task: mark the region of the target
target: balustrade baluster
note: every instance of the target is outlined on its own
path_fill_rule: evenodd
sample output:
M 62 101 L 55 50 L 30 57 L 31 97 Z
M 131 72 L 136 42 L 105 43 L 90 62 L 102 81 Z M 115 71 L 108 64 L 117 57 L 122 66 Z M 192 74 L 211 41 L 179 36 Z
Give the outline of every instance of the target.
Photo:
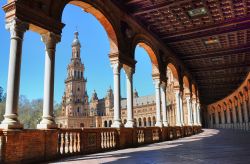
M 69 151 L 71 154 L 73 151 L 73 143 L 72 132 L 70 132 L 69 135 L 70 142 Z
M 101 148 L 104 148 L 103 136 L 103 132 L 101 132 Z
M 103 137 L 104 149 L 107 148 L 106 139 L 106 132 L 103 132 Z
M 109 133 L 110 137 L 110 147 L 113 148 L 114 147 L 113 142 L 113 132 L 112 131 Z
M 69 139 L 68 132 L 66 132 L 65 135 L 65 153 L 66 155 L 69 151 Z
M 75 154 L 77 152 L 76 148 L 77 150 L 76 146 L 77 142 L 76 137 L 76 132 L 73 133 L 74 143 L 74 148 L 73 146 L 74 149 L 73 150 Z
M 109 132 L 105 133 L 107 134 L 107 148 L 110 148 L 109 139 Z

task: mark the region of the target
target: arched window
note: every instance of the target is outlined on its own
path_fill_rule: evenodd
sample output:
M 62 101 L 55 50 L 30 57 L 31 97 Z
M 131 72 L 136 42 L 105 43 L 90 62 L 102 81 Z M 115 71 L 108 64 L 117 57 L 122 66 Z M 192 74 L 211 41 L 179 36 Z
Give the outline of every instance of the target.
M 111 119 L 109 122 L 109 127 L 111 127 L 112 123 Z

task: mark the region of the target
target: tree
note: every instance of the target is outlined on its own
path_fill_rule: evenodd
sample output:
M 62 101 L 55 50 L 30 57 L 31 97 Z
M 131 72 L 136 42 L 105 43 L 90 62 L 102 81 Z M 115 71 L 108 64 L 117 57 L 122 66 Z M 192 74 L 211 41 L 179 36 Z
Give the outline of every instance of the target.
M 3 117 L 5 110 L 5 105 L 6 93 L 4 93 L 4 91 L 2 87 L 0 85 L 0 121 L 4 120 L 3 119 Z
M 5 102 L 3 101 L 4 102 L 0 102 L 0 121 L 4 120 L 3 119 L 3 117 L 5 110 Z
M 54 116 L 56 117 L 60 116 L 62 108 L 62 104 L 60 103 L 55 103 L 54 106 Z
M 3 89 L 0 85 L 0 102 L 2 102 L 4 97 L 4 94 Z

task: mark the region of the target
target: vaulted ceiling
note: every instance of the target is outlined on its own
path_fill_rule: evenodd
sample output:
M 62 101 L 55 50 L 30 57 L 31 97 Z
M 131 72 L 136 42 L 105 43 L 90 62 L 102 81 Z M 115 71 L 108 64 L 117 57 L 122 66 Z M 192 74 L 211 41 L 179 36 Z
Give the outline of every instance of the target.
M 223 98 L 235 90 L 243 81 L 250 69 L 250 0 L 113 0 L 113 2 L 132 17 L 149 31 L 153 33 L 173 51 L 184 63 L 190 71 L 197 83 L 202 103 L 208 104 L 214 102 Z

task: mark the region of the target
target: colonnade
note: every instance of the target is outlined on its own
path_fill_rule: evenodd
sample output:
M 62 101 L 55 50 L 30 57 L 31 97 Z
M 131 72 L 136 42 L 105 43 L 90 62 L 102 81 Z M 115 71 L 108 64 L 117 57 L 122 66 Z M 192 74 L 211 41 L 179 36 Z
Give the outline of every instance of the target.
M 250 91 L 250 73 L 249 73 L 246 79 L 238 89 L 230 95 L 223 99 L 219 101 L 208 106 L 208 113 L 209 127 L 212 128 L 228 128 L 239 129 L 250 130 L 250 103 L 249 98 L 250 94 L 249 89 Z
M 23 36 L 29 25 L 17 19 L 12 19 L 7 25 L 11 35 L 10 48 L 9 70 L 8 77 L 6 108 L 4 119 L 1 124 L 0 128 L 7 129 L 18 129 L 22 127 L 18 119 L 18 106 L 19 92 L 20 74 L 21 62 L 22 48 Z M 60 36 L 50 32 L 42 35 L 42 40 L 45 45 L 45 64 L 44 87 L 44 91 L 43 114 L 41 122 L 36 127 L 40 129 L 45 129 L 56 128 L 56 126 L 53 114 L 54 89 L 55 57 L 56 45 L 60 40 Z M 121 120 L 121 111 L 120 88 L 120 74 L 121 68 L 124 68 L 126 73 L 127 91 L 127 120 L 125 127 L 131 128 L 136 126 L 134 122 L 133 113 L 133 78 L 134 68 L 129 66 L 124 67 L 124 65 L 118 60 L 111 60 L 112 70 L 113 68 L 114 88 L 114 114 L 112 127 L 119 128 L 124 126 Z M 188 125 L 200 125 L 200 107 L 198 102 L 191 99 L 191 97 L 183 97 L 182 92 L 179 88 L 175 89 L 176 107 L 176 126 L 184 126 L 184 122 L 183 101 L 187 101 L 188 117 L 189 118 Z M 167 118 L 166 103 L 166 83 L 158 77 L 153 78 L 155 88 L 156 114 L 156 122 L 155 126 L 161 127 L 169 125 Z

